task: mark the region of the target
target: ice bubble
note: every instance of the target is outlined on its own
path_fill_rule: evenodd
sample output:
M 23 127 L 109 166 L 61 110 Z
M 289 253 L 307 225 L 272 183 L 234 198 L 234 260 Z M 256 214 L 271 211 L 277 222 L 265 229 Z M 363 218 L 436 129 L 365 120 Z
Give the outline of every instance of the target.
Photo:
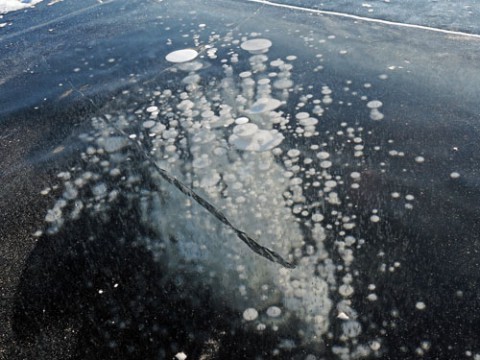
M 380 221 L 380 217 L 377 215 L 373 215 L 370 217 L 370 221 L 376 223 Z
M 97 196 L 101 197 L 105 195 L 107 191 L 107 186 L 103 183 L 101 183 L 93 187 L 92 192 L 95 196 Z
M 328 152 L 322 151 L 316 154 L 317 158 L 321 159 L 322 160 L 328 159 L 330 155 Z
M 311 126 L 315 126 L 318 122 L 317 118 L 309 117 L 308 118 L 302 119 L 299 121 L 301 125 L 306 127 Z
M 127 145 L 128 141 L 125 137 L 117 136 L 111 136 L 113 137 L 106 138 L 104 141 L 104 150 L 110 153 L 118 151 L 125 147 Z
M 332 166 L 332 162 L 327 160 L 325 160 L 320 163 L 320 167 L 324 169 L 330 168 Z
M 381 101 L 377 100 L 372 100 L 367 103 L 367 107 L 371 109 L 376 109 L 380 108 L 383 104 Z
M 349 320 L 349 318 L 347 314 L 343 312 L 339 312 L 337 316 L 337 318 L 341 319 L 342 320 Z
M 339 287 L 339 291 L 340 295 L 344 297 L 348 297 L 352 295 L 354 292 L 354 290 L 352 286 L 347 284 L 344 284 Z
M 297 120 L 300 120 L 308 118 L 310 116 L 308 112 L 300 112 L 295 115 L 295 116 Z
M 370 344 L 370 348 L 374 351 L 378 351 L 381 347 L 381 343 L 377 341 L 372 341 Z
M 258 312 L 256 309 L 252 308 L 247 308 L 243 313 L 243 318 L 247 321 L 253 321 L 258 318 Z
M 186 76 L 181 82 L 187 85 L 194 85 L 200 82 L 201 78 L 198 74 L 193 74 Z M 199 69 L 195 67 L 187 68 L 184 66 L 187 64 L 183 64 L 184 68 L 183 66 L 182 70 L 189 71 L 195 71 Z
M 156 122 L 151 120 L 146 120 L 148 121 L 143 122 L 143 124 L 142 124 L 144 128 L 149 129 L 155 126 L 156 124 Z
M 370 114 L 370 118 L 373 120 L 378 121 L 383 119 L 384 117 L 383 113 L 382 113 L 377 109 L 375 108 L 371 110 Z
M 269 112 L 274 110 L 281 106 L 282 102 L 276 99 L 270 98 L 260 98 L 254 103 L 252 105 L 248 111 L 248 112 L 253 114 Z
M 359 180 L 361 176 L 362 175 L 358 172 L 352 172 L 350 175 L 350 177 L 354 180 Z
M 337 182 L 334 180 L 328 180 L 325 182 L 325 186 L 329 188 L 333 188 L 337 186 Z
M 238 137 L 243 139 L 250 138 L 258 131 L 258 127 L 256 124 L 250 123 L 246 123 L 235 126 L 233 130 L 234 135 L 238 136 Z
M 418 157 L 415 157 L 415 162 L 419 163 L 423 163 L 425 161 L 424 157 L 420 156 L 416 156 Z
M 293 85 L 293 81 L 287 78 L 283 78 L 274 82 L 273 86 L 278 89 L 287 89 L 292 87 Z
M 187 355 L 183 352 L 180 352 L 176 354 L 175 357 L 178 360 L 183 360 L 187 359 Z
M 287 152 L 287 156 L 291 157 L 289 158 L 294 158 L 299 156 L 301 154 L 300 150 L 296 149 L 291 149 Z
M 151 106 L 149 107 L 145 110 L 149 113 L 157 112 L 158 111 L 158 107 L 156 106 Z
M 350 320 L 343 323 L 342 324 L 342 330 L 345 335 L 350 338 L 354 338 L 360 335 L 361 331 L 361 324 L 356 321 Z
M 197 158 L 192 161 L 192 167 L 196 168 L 197 169 L 201 169 L 206 168 L 211 165 L 211 161 L 208 156 L 207 154 L 203 154 L 201 157 Z
M 192 49 L 180 49 L 182 50 L 177 50 L 170 53 L 166 55 L 165 59 L 169 62 L 174 63 L 181 63 L 188 62 L 193 60 L 198 57 L 198 53 L 196 50 Z
M 262 130 L 258 128 L 258 126 L 252 123 L 247 123 L 245 124 L 236 125 L 233 130 L 233 134 L 228 139 L 229 143 L 241 150 L 254 151 L 260 152 L 270 150 L 279 145 L 283 141 L 284 137 L 281 133 L 276 130 Z
M 272 42 L 270 40 L 261 38 L 256 38 L 258 39 L 251 39 L 243 42 L 240 46 L 242 49 L 247 51 L 251 53 L 252 54 L 259 54 L 267 52 L 270 47 L 272 46 Z
M 420 310 L 424 310 L 426 308 L 426 304 L 423 302 L 420 301 L 415 304 L 416 309 Z
M 324 216 L 321 214 L 317 214 L 319 213 L 312 215 L 312 221 L 316 222 L 320 222 L 324 220 Z
M 266 312 L 269 317 L 278 317 L 280 316 L 282 312 L 280 308 L 276 306 L 272 306 L 268 308 Z
M 235 124 L 240 125 L 245 124 L 249 122 L 249 119 L 246 117 L 240 117 L 235 120 Z
M 252 76 L 252 73 L 249 71 L 243 71 L 245 72 L 241 72 L 239 75 L 240 78 L 247 78 Z

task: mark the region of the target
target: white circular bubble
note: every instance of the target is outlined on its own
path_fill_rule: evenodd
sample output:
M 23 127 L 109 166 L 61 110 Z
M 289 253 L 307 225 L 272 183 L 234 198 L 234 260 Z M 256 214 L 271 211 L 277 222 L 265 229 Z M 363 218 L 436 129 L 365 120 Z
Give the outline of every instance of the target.
M 327 160 L 325 160 L 320 163 L 320 167 L 324 169 L 330 168 L 332 166 L 332 162 Z
M 329 188 L 333 188 L 337 186 L 337 182 L 333 180 L 329 180 L 325 182 L 325 186 Z
M 187 359 L 187 355 L 183 352 L 180 352 L 176 354 L 175 357 L 178 360 L 185 360 Z
M 317 158 L 324 160 L 329 158 L 330 154 L 328 152 L 322 151 L 316 154 Z
M 276 306 L 272 306 L 268 308 L 266 312 L 269 317 L 278 317 L 280 316 L 282 312 L 280 308 Z
M 294 158 L 299 156 L 301 154 L 300 150 L 296 149 L 290 149 L 287 153 L 287 154 L 290 158 Z
M 233 130 L 233 134 L 228 138 L 228 142 L 233 145 L 238 149 L 243 150 L 261 152 L 270 150 L 276 147 L 283 141 L 284 137 L 278 130 L 265 130 L 259 129 L 257 125 L 252 123 L 246 123 L 244 124 L 236 125 Z
M 352 286 L 348 284 L 344 284 L 339 287 L 339 291 L 340 295 L 344 297 L 348 297 L 352 295 L 354 292 L 354 290 Z
M 156 122 L 151 120 L 147 120 L 149 121 L 142 122 L 144 123 L 142 124 L 144 128 L 149 129 L 155 126 L 156 124 Z
M 423 163 L 425 161 L 424 157 L 420 156 L 416 156 L 418 157 L 415 157 L 415 162 L 419 163 Z
M 274 82 L 273 86 L 278 89 L 287 89 L 292 87 L 293 85 L 293 81 L 287 78 L 282 78 Z
M 362 330 L 361 325 L 358 321 L 348 320 L 342 323 L 342 330 L 345 335 L 350 338 L 354 338 L 360 335 Z
M 253 54 L 258 54 L 266 52 L 272 46 L 272 42 L 270 40 L 262 38 L 257 38 L 255 39 L 251 39 L 243 42 L 240 46 L 242 49 L 247 51 Z
M 308 118 L 310 116 L 308 112 L 300 112 L 295 115 L 296 119 L 300 120 Z
M 251 105 L 251 106 L 248 110 L 248 112 L 253 114 L 269 112 L 274 110 L 281 106 L 282 102 L 276 99 L 270 98 L 261 98 Z
M 252 308 L 247 308 L 243 313 L 243 318 L 247 321 L 253 321 L 258 318 L 258 312 L 256 309 Z
M 249 122 L 249 119 L 246 117 L 240 117 L 236 119 L 235 120 L 235 124 L 240 125 L 245 124 Z
M 158 111 L 158 107 L 156 106 L 149 106 L 146 110 L 148 113 L 152 113 Z
M 370 221 L 376 223 L 380 221 L 380 217 L 377 215 L 373 215 L 370 217 Z
M 359 172 L 352 172 L 350 175 L 350 176 L 353 180 L 357 180 L 360 179 L 361 175 Z
M 233 134 L 241 138 L 250 138 L 257 132 L 258 128 L 259 127 L 255 124 L 246 122 L 236 126 L 233 129 Z
M 377 109 L 372 109 L 370 113 L 370 118 L 375 121 L 378 121 L 383 119 L 384 117 L 383 113 L 382 113 Z
M 381 343 L 378 341 L 372 341 L 370 344 L 370 348 L 374 351 L 378 351 L 381 347 Z
M 252 74 L 250 71 L 243 71 L 245 72 L 241 72 L 239 75 L 240 78 L 247 78 L 253 75 Z
M 426 308 L 426 304 L 424 302 L 420 301 L 415 304 L 416 309 L 420 310 L 424 310 Z
M 174 51 L 166 55 L 165 59 L 169 62 L 174 63 L 183 63 L 191 61 L 195 59 L 199 54 L 196 50 L 186 48 L 188 49 L 183 49 Z
M 380 108 L 383 104 L 381 101 L 377 100 L 372 100 L 367 103 L 367 107 L 371 109 L 376 109 Z

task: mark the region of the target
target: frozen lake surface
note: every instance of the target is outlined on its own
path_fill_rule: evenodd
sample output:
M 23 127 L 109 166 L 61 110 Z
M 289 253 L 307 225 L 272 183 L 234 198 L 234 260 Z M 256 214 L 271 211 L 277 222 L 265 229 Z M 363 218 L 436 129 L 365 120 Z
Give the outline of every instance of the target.
M 227 359 L 480 359 L 478 306 L 480 213 L 479 72 L 478 6 L 473 2 L 422 1 L 304 2 L 302 8 L 249 1 L 43 1 L 13 12 L 19 2 L 0 2 L 0 115 L 0 297 L 0 355 L 10 359 Z

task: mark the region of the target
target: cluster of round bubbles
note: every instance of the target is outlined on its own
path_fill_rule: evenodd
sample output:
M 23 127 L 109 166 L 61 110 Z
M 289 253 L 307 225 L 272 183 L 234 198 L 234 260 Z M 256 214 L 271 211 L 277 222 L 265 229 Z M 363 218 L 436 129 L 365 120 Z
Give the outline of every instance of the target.
M 204 51 L 191 48 L 175 50 L 164 57 L 171 65 L 171 76 L 178 77 L 177 88 L 163 88 L 161 83 L 153 89 L 140 89 L 144 100 L 129 106 L 92 118 L 93 131 L 79 136 L 87 145 L 82 157 L 85 164 L 59 176 L 64 182 L 64 193 L 46 216 L 50 232 L 56 232 L 69 219 L 79 218 L 86 211 L 99 213 L 115 205 L 119 190 L 110 186 L 110 180 L 122 185 L 141 198 L 142 220 L 160 236 L 136 240 L 149 249 L 155 259 L 167 265 L 172 274 L 185 272 L 196 274 L 199 281 L 215 289 L 215 298 L 243 315 L 239 319 L 254 332 L 277 331 L 280 326 L 289 327 L 289 322 L 300 324 L 300 328 L 292 331 L 289 348 L 302 345 L 321 354 L 324 338 L 333 336 L 331 321 L 341 321 L 340 332 L 334 352 L 344 359 L 365 357 L 373 351 L 369 344 L 358 341 L 363 329 L 351 299 L 355 291 L 354 275 L 351 269 L 355 248 L 360 242 L 349 232 L 356 227 L 356 216 L 338 208 L 344 201 L 337 189 L 351 185 L 353 190 L 359 187 L 362 179 L 358 171 L 344 178 L 334 175 L 335 162 L 317 127 L 336 94 L 325 85 L 318 96 L 294 93 L 294 55 L 270 60 L 268 54 L 273 42 L 260 38 L 244 39 L 232 47 L 229 59 L 222 60 L 223 80 L 212 82 L 202 71 L 206 59 Z M 203 196 L 235 226 L 296 265 L 295 269 L 284 268 L 255 254 L 224 224 L 205 210 L 213 211 L 210 205 L 196 203 L 185 189 L 180 190 L 157 174 L 158 169 L 169 174 Z M 340 231 L 335 250 L 326 247 L 326 215 L 335 217 Z M 342 131 L 355 147 L 352 156 L 362 158 L 362 128 L 345 127 Z M 371 101 L 366 105 L 365 116 L 379 121 L 381 101 Z M 140 173 L 150 173 L 154 189 L 141 187 L 142 180 L 136 167 L 146 166 Z M 304 191 L 316 188 L 318 201 L 308 201 Z M 299 101 L 311 103 L 311 109 L 294 110 Z M 248 71 L 235 69 L 240 57 L 249 67 Z M 148 161 L 131 162 L 140 149 Z M 338 252 L 339 264 L 332 260 L 334 251 Z M 324 209 L 329 206 L 334 210 L 327 215 Z M 123 94 L 128 100 L 129 90 Z M 235 36 L 228 34 L 229 42 Z M 161 241 L 172 238 L 177 241 Z

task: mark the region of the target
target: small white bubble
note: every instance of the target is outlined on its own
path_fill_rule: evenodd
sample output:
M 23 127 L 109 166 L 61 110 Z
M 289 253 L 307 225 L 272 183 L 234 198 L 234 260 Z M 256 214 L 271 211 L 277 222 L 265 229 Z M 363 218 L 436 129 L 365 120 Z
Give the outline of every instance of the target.
M 352 172 L 350 175 L 351 178 L 355 180 L 356 180 L 360 179 L 360 175 L 361 176 L 359 172 Z
M 350 319 L 348 315 L 344 312 L 339 312 L 337 316 L 337 318 L 341 319 L 342 320 L 348 320 Z
M 347 297 L 351 296 L 354 292 L 354 290 L 352 286 L 347 284 L 344 284 L 339 287 L 339 292 L 343 297 Z
M 417 302 L 415 306 L 416 308 L 416 309 L 420 310 L 424 310 L 426 308 L 426 304 L 424 302 L 418 301 L 420 302 Z
M 243 318 L 247 321 L 252 321 L 258 318 L 258 312 L 256 309 L 252 308 L 247 308 L 243 313 Z
M 187 355 L 183 352 L 180 352 L 176 354 L 175 357 L 178 360 L 183 360 L 187 359 Z
M 269 317 L 278 317 L 280 316 L 282 312 L 280 308 L 276 306 L 272 306 L 268 308 L 266 312 Z
M 373 215 L 370 217 L 370 221 L 376 223 L 380 221 L 380 217 L 377 215 Z
M 381 343 L 378 341 L 372 341 L 370 344 L 370 348 L 374 351 L 378 351 L 381 347 Z

